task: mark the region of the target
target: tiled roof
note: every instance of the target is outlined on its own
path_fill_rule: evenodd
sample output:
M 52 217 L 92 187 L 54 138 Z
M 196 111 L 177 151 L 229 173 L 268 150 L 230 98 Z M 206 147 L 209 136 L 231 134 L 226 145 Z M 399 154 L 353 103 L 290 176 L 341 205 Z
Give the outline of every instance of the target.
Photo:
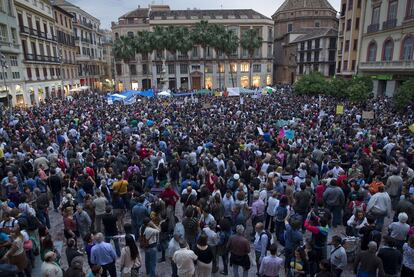
M 120 17 L 121 18 L 147 18 L 148 16 L 149 9 L 147 8 L 138 8 L 125 14 Z
M 150 17 L 152 19 L 160 17 L 163 19 L 172 18 L 176 19 L 180 18 L 193 19 L 194 17 L 200 19 L 209 19 L 207 18 L 214 19 L 218 17 L 220 19 L 264 19 L 271 20 L 271 19 L 251 9 L 238 9 L 232 10 L 228 9 L 228 10 L 224 9 L 216 10 L 202 10 L 197 9 L 193 10 L 180 10 L 158 11 L 152 11 Z
M 336 29 L 332 28 L 304 28 L 294 33 L 303 33 L 304 34 L 300 36 L 295 39 L 292 43 L 296 43 L 320 37 L 336 37 L 338 36 L 338 32 Z M 298 32 L 301 31 L 303 31 L 302 32 Z
M 288 11 L 291 11 L 299 9 L 328 9 L 335 10 L 328 1 L 329 0 L 285 0 L 285 2 L 277 9 L 276 13 Z

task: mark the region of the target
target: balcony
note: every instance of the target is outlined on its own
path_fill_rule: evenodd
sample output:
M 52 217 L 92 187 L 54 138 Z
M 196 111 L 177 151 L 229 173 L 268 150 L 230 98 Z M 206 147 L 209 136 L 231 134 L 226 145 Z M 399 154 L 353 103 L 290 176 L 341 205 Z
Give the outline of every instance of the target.
M 75 24 L 77 24 L 81 25 L 90 29 L 93 29 L 93 25 L 94 24 L 83 21 L 74 18 L 72 22 Z
M 91 41 L 89 39 L 85 38 L 81 38 L 81 41 L 85 43 L 91 43 Z
M 391 29 L 395 27 L 396 27 L 397 21 L 397 19 L 390 19 L 388 20 L 383 22 L 382 29 L 384 30 Z
M 28 61 L 42 62 L 51 63 L 60 63 L 60 58 L 58 57 L 48 56 L 42 55 L 30 54 L 26 54 L 25 56 L 25 60 Z
M 367 33 L 371 33 L 378 32 L 379 30 L 379 23 L 375 24 L 373 24 L 369 25 L 367 29 Z
M 57 40 L 56 36 L 52 35 L 53 34 L 48 34 L 44 32 L 31 28 L 24 26 L 20 26 L 20 32 L 24 34 L 26 34 L 37 37 L 43 39 L 54 41 L 56 42 Z
M 414 61 L 412 60 L 408 60 L 404 61 L 385 61 L 365 62 L 361 62 L 358 67 L 362 70 L 366 70 L 385 71 L 393 70 L 406 71 L 407 69 L 411 71 L 414 67 Z
M 340 36 L 338 37 L 342 37 L 344 32 L 343 31 L 339 31 L 338 35 Z

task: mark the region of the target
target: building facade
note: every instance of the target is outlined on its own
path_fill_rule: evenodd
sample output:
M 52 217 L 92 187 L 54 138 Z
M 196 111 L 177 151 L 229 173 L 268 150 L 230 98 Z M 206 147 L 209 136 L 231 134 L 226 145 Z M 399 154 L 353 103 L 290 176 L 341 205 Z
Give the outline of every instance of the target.
M 337 29 L 327 28 L 316 28 L 315 30 L 299 37 L 292 42 L 292 43 L 297 45 L 296 68 L 296 79 L 298 79 L 302 76 L 314 72 L 319 72 L 326 77 L 332 77 L 335 75 L 335 71 L 337 47 L 336 48 L 338 33 Z
M 407 79 L 414 77 L 414 63 L 413 58 L 414 36 L 414 1 L 410 0 L 403 0 L 377 1 L 367 0 L 363 5 L 365 19 L 363 27 L 362 39 L 360 53 L 359 72 L 372 78 L 374 83 L 373 93 L 380 96 L 392 96 L 400 84 Z
M 34 105 L 56 94 L 61 88 L 61 82 L 60 59 L 58 51 L 58 46 L 55 23 L 51 2 L 46 0 L 37 1 L 15 0 L 17 19 L 24 58 L 25 74 L 25 85 L 24 104 L 30 105 Z
M 364 0 L 341 0 L 341 7 L 339 23 L 338 46 L 337 57 L 336 74 L 345 78 L 351 78 L 352 76 L 357 74 L 358 66 L 361 37 L 362 31 L 361 33 L 364 18 L 362 17 L 363 11 L 362 9 Z
M 114 82 L 115 70 L 114 59 L 112 49 L 113 42 L 112 38 L 112 34 L 110 30 L 105 30 L 103 33 L 102 43 L 103 49 L 103 54 L 104 64 L 103 69 L 102 86 L 102 90 L 105 91 L 113 91 L 114 89 Z
M 291 43 L 300 36 L 312 31 L 316 28 L 330 28 L 337 29 L 338 23 L 336 16 L 336 10 L 331 6 L 327 0 L 286 0 L 277 10 L 272 17 L 274 21 L 274 79 L 275 83 L 291 84 L 296 80 L 297 62 L 297 47 L 296 43 Z
M 61 80 L 63 88 L 63 92 L 60 88 L 57 92 L 57 95 L 52 95 L 52 97 L 57 97 L 61 98 L 65 95 L 69 94 L 72 89 L 80 87 L 80 81 L 78 75 L 78 67 L 76 63 L 76 49 L 74 32 L 72 26 L 72 21 L 73 15 L 58 6 L 53 5 L 53 12 L 55 20 L 56 33 L 58 44 L 58 50 L 60 61 Z
M 273 48 L 273 21 L 259 13 L 252 10 L 172 10 L 167 6 L 150 6 L 148 10 L 140 8 L 121 17 L 117 23 L 113 23 L 112 28 L 114 39 L 122 35 L 136 35 L 139 30 L 151 30 L 157 26 L 165 27 L 170 26 L 185 26 L 191 29 L 198 22 L 204 20 L 213 23 L 221 24 L 230 29 L 240 37 L 244 30 L 254 28 L 263 39 L 262 47 L 256 52 L 253 58 L 251 82 L 249 73 L 250 68 L 248 52 L 240 47 L 229 60 L 222 54 L 216 53 L 210 46 L 205 49 L 198 45 L 194 45 L 193 49 L 187 53 L 167 53 L 166 68 L 169 88 L 196 89 L 206 88 L 249 87 L 251 83 L 257 87 L 273 84 L 273 66 L 272 62 Z M 140 89 L 150 87 L 162 88 L 163 54 L 154 52 L 149 57 L 137 55 L 136 59 L 127 65 L 120 61 L 116 61 L 116 77 L 118 89 Z M 201 60 L 205 57 L 205 63 Z
M 77 6 L 70 3 L 64 0 L 57 0 L 53 3 L 73 15 L 72 22 L 75 39 L 76 51 L 76 60 L 78 68 L 79 81 L 81 86 L 87 86 L 93 89 L 102 89 L 101 76 L 102 78 L 104 64 L 102 40 L 103 33 L 100 29 L 100 21 Z
M 11 97 L 11 104 L 16 105 L 14 104 L 24 105 L 25 95 L 23 58 L 20 38 L 18 34 L 19 30 L 19 27 L 17 23 L 16 16 L 17 16 L 14 4 L 12 0 L 0 0 L 0 53 L 5 56 L 6 67 L 3 75 L 2 67 L 0 70 L 0 102 L 6 107 L 9 103 L 7 96 Z

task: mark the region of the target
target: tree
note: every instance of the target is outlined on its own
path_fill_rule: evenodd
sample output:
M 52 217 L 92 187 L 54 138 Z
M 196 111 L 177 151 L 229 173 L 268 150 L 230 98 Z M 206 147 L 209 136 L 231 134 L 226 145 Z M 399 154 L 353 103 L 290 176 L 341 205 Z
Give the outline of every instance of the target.
M 294 89 L 296 93 L 301 94 L 307 94 L 312 95 L 325 94 L 328 90 L 328 84 L 324 77 L 321 73 L 317 72 L 311 72 L 310 74 L 306 75 L 305 75 L 297 81 L 294 85 Z
M 182 54 L 186 53 L 187 59 L 187 68 L 189 65 L 189 57 L 188 52 L 192 49 L 193 45 L 191 34 L 188 28 L 186 27 L 181 27 L 176 31 L 177 39 L 177 51 L 178 51 Z
M 210 46 L 214 35 L 211 31 L 210 25 L 209 25 L 208 21 L 202 21 L 196 23 L 194 30 L 193 28 L 191 34 L 192 40 L 194 44 L 199 45 L 202 47 L 203 51 L 203 55 L 202 60 L 203 64 L 203 68 L 205 68 L 206 60 L 206 50 L 208 46 Z M 203 81 L 203 87 L 205 87 L 205 69 L 202 75 Z
M 135 47 L 134 38 L 132 37 L 123 37 L 123 36 L 116 40 L 113 46 L 113 50 L 114 56 L 116 60 L 121 60 L 130 67 L 129 66 L 130 61 L 135 59 Z M 129 83 L 131 86 L 131 74 L 129 74 Z
M 349 99 L 350 100 L 354 102 L 361 102 L 366 100 L 371 97 L 372 97 L 372 94 L 373 86 L 371 78 L 364 76 L 356 76 L 350 81 L 350 85 L 347 86 L 347 95 Z
M 328 84 L 326 94 L 333 97 L 340 98 L 347 98 L 347 91 L 348 81 L 341 78 L 334 77 Z
M 397 90 L 394 96 L 394 100 L 395 106 L 398 110 L 403 110 L 410 106 L 414 106 L 414 79 L 408 79 L 410 80 L 405 81 Z
M 226 31 L 223 25 L 216 24 L 212 24 L 210 27 L 211 32 L 214 33 L 214 38 L 211 43 L 211 44 L 215 51 L 218 68 L 219 80 L 219 87 L 221 90 L 221 77 L 220 64 L 220 60 L 219 53 L 223 53 L 226 46 L 225 47 L 225 42 L 224 38 L 226 34 Z
M 257 30 L 255 29 L 249 29 L 245 31 L 244 31 L 241 37 L 240 43 L 242 47 L 248 51 L 249 61 L 249 77 L 250 85 L 253 86 L 252 77 L 252 69 L 253 57 L 256 50 L 256 49 L 260 49 L 262 46 L 263 41 L 262 37 L 260 37 Z
M 232 54 L 238 50 L 239 44 L 239 38 L 236 33 L 235 33 L 231 30 L 227 30 L 223 38 L 224 48 L 224 52 L 227 57 L 229 64 L 230 71 L 232 82 L 232 86 L 235 87 L 233 69 L 232 71 L 231 64 L 231 60 Z
M 146 30 L 138 32 L 138 34 L 135 38 L 135 49 L 137 53 L 141 54 L 141 56 L 147 55 L 147 56 L 153 52 L 154 48 L 152 44 L 153 39 L 152 38 L 152 33 Z M 146 89 L 150 88 L 152 82 L 148 84 L 148 80 L 151 80 L 149 76 L 151 71 L 149 65 L 146 72 L 147 78 L 147 84 Z M 150 64 L 151 63 L 147 64 L 150 65 Z

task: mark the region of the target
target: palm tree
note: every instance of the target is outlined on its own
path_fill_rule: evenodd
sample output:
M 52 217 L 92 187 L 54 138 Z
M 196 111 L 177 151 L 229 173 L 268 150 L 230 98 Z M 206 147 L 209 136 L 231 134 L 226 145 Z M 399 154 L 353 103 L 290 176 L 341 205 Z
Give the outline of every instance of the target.
M 226 31 L 223 25 L 213 24 L 210 27 L 210 29 L 211 33 L 215 35 L 211 42 L 211 45 L 214 49 L 216 54 L 216 58 L 218 67 L 219 81 L 219 87 L 221 90 L 221 80 L 220 61 L 219 54 L 220 52 L 224 52 L 225 47 L 226 47 L 224 39 L 226 34 Z
M 252 77 L 252 67 L 254 52 L 261 47 L 262 47 L 263 39 L 259 35 L 257 30 L 255 29 L 248 29 L 242 34 L 240 42 L 241 46 L 248 51 L 249 61 L 249 77 L 250 85 L 253 86 Z
M 170 35 L 169 37 L 168 33 L 165 28 L 158 26 L 156 26 L 153 31 L 151 36 L 152 40 L 151 43 L 153 47 L 153 49 L 157 51 L 157 54 L 160 50 L 161 52 L 161 59 L 163 64 L 163 68 L 165 66 L 166 56 L 166 52 L 169 42 L 168 42 Z
M 166 45 L 166 50 L 173 55 L 174 65 L 174 71 L 176 82 L 176 86 L 177 84 L 177 74 L 176 70 L 177 58 L 178 45 L 180 33 L 180 27 L 172 26 L 168 26 L 165 30 L 167 38 Z
M 189 57 L 188 52 L 192 49 L 193 45 L 193 43 L 189 29 L 186 27 L 179 27 L 176 31 L 177 42 L 176 49 L 178 51 L 183 54 L 184 53 L 186 54 L 187 58 L 187 68 L 189 65 Z
M 232 86 L 235 87 L 234 78 L 233 72 L 231 66 L 231 57 L 234 52 L 238 50 L 239 44 L 239 38 L 235 32 L 231 30 L 227 30 L 223 38 L 224 49 L 223 51 L 227 57 L 229 64 L 230 71 L 232 82 Z
M 152 43 L 152 33 L 146 30 L 138 32 L 137 38 L 136 36 L 135 38 L 135 46 L 136 52 L 142 55 L 147 55 L 147 58 L 151 52 L 152 53 L 154 49 Z M 148 66 L 146 74 L 147 80 L 147 88 L 150 88 L 150 84 L 148 84 L 148 80 L 150 80 L 150 71 L 151 73 L 150 63 L 148 63 Z
M 115 42 L 113 46 L 113 50 L 114 56 L 116 60 L 121 60 L 126 64 L 128 65 L 128 70 L 129 68 L 129 62 L 135 59 L 135 48 L 134 39 L 131 37 L 123 37 L 123 36 L 118 39 Z M 131 74 L 129 74 L 129 83 L 131 86 Z
M 207 47 L 210 46 L 213 36 L 212 38 L 212 33 L 208 21 L 202 21 L 204 20 L 201 21 L 196 23 L 195 27 L 192 31 L 192 39 L 194 43 L 194 44 L 199 45 L 202 47 L 203 51 L 203 55 L 202 59 L 203 63 L 203 68 L 205 68 L 206 52 Z M 203 87 L 205 87 L 205 72 L 203 72 L 202 76 Z

